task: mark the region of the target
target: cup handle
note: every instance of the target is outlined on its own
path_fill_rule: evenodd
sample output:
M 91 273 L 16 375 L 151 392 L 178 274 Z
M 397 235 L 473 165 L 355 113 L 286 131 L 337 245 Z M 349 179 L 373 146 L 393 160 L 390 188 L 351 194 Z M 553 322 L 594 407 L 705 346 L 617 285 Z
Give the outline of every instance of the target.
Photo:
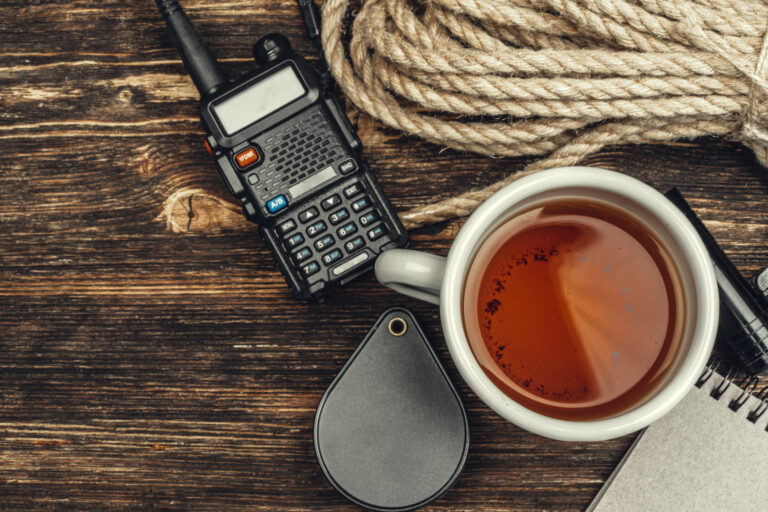
M 440 290 L 445 269 L 446 258 L 428 253 L 404 249 L 393 249 L 384 252 L 379 256 L 375 264 L 375 274 L 380 283 L 400 293 L 437 305 L 440 301 Z

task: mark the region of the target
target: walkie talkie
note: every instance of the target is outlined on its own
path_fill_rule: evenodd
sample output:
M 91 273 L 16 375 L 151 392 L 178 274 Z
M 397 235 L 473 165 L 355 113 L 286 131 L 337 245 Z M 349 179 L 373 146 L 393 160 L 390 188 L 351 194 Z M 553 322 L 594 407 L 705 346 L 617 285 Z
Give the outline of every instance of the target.
M 207 135 L 205 143 L 231 193 L 241 202 L 246 218 L 259 223 L 259 231 L 271 250 L 293 294 L 302 302 L 319 301 L 331 287 L 343 285 L 371 268 L 377 256 L 385 249 L 407 246 L 407 234 L 368 166 L 361 158 L 361 143 L 330 87 L 321 85 L 320 77 L 291 47 L 286 38 L 278 34 L 266 35 L 254 45 L 253 53 L 260 67 L 231 82 L 226 79 L 214 57 L 176 0 L 156 0 L 182 60 L 201 96 L 200 113 Z

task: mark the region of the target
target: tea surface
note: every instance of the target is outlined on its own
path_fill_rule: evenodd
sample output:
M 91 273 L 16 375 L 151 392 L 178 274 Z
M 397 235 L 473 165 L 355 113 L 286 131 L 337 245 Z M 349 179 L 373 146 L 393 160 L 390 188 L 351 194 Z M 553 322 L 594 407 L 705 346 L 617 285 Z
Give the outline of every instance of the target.
M 490 235 L 472 262 L 464 292 L 464 321 L 470 346 L 487 375 L 512 399 L 541 414 L 567 420 L 588 420 L 613 416 L 639 402 L 652 390 L 672 361 L 683 329 L 682 293 L 675 267 L 664 248 L 637 221 L 614 207 L 582 201 L 551 202 L 514 217 Z

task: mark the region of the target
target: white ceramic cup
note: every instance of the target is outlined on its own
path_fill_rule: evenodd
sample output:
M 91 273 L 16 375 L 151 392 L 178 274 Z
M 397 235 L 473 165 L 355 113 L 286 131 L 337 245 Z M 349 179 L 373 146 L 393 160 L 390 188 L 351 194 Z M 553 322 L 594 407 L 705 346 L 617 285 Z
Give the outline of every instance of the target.
M 471 215 L 458 234 L 446 258 L 412 250 L 390 250 L 379 256 L 375 268 L 377 278 L 382 284 L 407 295 L 439 305 L 442 325 L 451 356 L 466 383 L 495 412 L 520 427 L 543 436 L 566 441 L 598 441 L 622 436 L 645 427 L 672 409 L 694 385 L 712 350 L 718 322 L 719 302 L 714 272 L 706 248 L 690 223 L 678 209 L 659 192 L 635 179 L 616 172 L 591 167 L 564 167 L 544 171 L 525 177 L 503 188 L 487 200 Z M 537 413 L 516 402 L 493 384 L 474 357 L 465 334 L 462 311 L 464 283 L 475 254 L 490 234 L 507 220 L 539 203 L 566 198 L 590 199 L 617 207 L 638 220 L 665 246 L 676 266 L 681 280 L 684 300 L 684 329 L 677 354 L 664 379 L 632 408 L 615 416 L 591 421 L 574 421 L 557 419 Z

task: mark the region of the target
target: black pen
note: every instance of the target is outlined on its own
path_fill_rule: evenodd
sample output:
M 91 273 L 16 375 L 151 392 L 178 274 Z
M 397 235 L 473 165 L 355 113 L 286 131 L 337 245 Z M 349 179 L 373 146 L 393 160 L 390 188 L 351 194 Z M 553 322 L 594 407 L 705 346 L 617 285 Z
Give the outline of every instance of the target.
M 730 347 L 743 365 L 752 374 L 760 373 L 768 369 L 768 274 L 768 269 L 763 270 L 754 279 L 756 287 L 752 287 L 736 268 L 719 246 L 714 238 L 684 198 L 676 188 L 672 188 L 664 195 L 684 213 L 699 234 L 708 250 L 712 261 L 719 290 L 721 310 L 718 337 Z M 758 289 L 765 291 L 759 294 Z

